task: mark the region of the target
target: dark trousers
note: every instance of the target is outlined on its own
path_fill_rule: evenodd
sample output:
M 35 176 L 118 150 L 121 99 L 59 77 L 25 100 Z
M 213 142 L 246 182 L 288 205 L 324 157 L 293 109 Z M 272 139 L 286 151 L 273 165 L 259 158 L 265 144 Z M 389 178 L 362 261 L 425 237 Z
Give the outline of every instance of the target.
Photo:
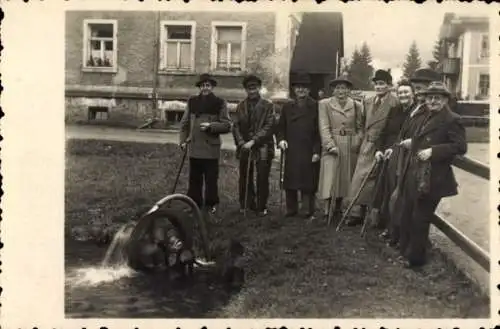
M 430 224 L 435 211 L 441 199 L 439 198 L 421 197 L 414 201 L 414 204 L 409 213 L 404 214 L 400 224 L 400 250 L 402 255 L 413 265 L 419 266 L 425 264 L 426 260 L 429 235 Z
M 199 207 L 207 206 L 208 207 L 212 207 L 219 203 L 218 189 L 219 159 L 204 159 L 190 158 L 189 177 L 189 186 L 187 195 L 195 201 Z M 205 186 L 204 195 L 204 203 L 203 200 L 203 185 Z
M 314 192 L 293 190 L 287 189 L 285 191 L 286 199 L 286 203 L 287 213 L 291 214 L 298 212 L 298 192 L 301 196 L 302 209 L 301 210 L 305 215 L 310 216 L 314 214 L 315 208 L 315 196 Z
M 247 170 L 249 158 L 248 154 L 241 154 L 239 166 L 239 200 L 241 209 L 244 209 L 245 205 L 245 195 L 247 195 L 247 208 L 262 211 L 266 209 L 269 196 L 269 176 L 272 163 L 272 159 L 264 160 L 257 160 L 252 164 L 250 164 L 250 169 L 248 179 L 248 186 L 246 186 L 247 178 Z M 255 194 L 254 177 L 254 172 L 257 171 L 256 184 L 257 190 Z

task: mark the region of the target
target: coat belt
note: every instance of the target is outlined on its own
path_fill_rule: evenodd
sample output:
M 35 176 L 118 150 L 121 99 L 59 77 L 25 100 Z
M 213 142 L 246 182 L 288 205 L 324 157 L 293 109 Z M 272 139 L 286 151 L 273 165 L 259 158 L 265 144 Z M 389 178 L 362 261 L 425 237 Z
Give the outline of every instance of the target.
M 337 135 L 343 136 L 350 135 L 354 135 L 356 134 L 354 130 L 355 129 L 347 128 L 342 128 L 338 129 L 333 129 L 331 130 L 332 134 Z

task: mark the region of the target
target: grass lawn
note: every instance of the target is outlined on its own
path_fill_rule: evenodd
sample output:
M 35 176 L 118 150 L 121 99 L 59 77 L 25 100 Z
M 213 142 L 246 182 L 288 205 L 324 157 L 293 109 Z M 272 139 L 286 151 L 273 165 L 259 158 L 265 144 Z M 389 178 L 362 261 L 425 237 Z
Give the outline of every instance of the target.
M 320 221 L 307 224 L 304 219 L 283 219 L 278 216 L 279 192 L 277 186 L 278 170 L 272 170 L 270 210 L 272 214 L 267 218 L 250 217 L 245 219 L 237 213 L 237 165 L 233 152 L 222 152 L 219 186 L 221 200 L 220 213 L 223 222 L 210 226 L 210 237 L 214 250 L 234 236 L 245 244 L 249 258 L 246 284 L 240 293 L 232 296 L 216 307 L 194 315 L 200 317 L 339 317 L 349 318 L 370 317 L 455 318 L 489 316 L 489 300 L 479 295 L 471 283 L 437 252 L 433 251 L 431 263 L 422 273 L 403 269 L 394 260 L 398 254 L 387 247 L 371 231 L 364 239 L 359 237 L 359 228 L 346 228 L 337 233 Z M 67 145 L 66 166 L 66 270 L 73 266 L 82 250 L 73 241 L 76 233 L 110 220 L 115 228 L 129 219 L 139 208 L 149 206 L 170 192 L 182 154 L 175 145 L 141 144 L 105 141 L 70 140 Z M 143 308 L 134 313 L 136 317 L 165 316 L 165 311 L 156 313 Z M 184 194 L 187 189 L 187 165 L 183 171 L 177 191 Z M 166 310 L 176 302 L 162 299 L 150 308 Z M 67 291 L 66 302 L 71 303 L 77 296 Z M 93 308 L 94 316 L 99 317 L 100 308 Z M 183 317 L 187 314 L 176 314 L 171 317 Z M 115 316 L 127 316 L 124 312 Z M 101 258 L 95 258 L 96 265 Z

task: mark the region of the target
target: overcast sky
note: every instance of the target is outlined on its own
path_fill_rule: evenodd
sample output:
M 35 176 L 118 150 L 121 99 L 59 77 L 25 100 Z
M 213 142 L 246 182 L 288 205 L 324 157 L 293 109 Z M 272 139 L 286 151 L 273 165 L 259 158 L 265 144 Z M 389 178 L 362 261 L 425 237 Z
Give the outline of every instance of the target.
M 348 6 L 342 10 L 344 21 L 344 41 L 345 57 L 350 59 L 355 48 L 359 48 L 365 40 L 370 48 L 375 69 L 384 69 L 391 68 L 396 80 L 398 73 L 397 67 L 402 66 L 412 41 L 415 40 L 421 56 L 423 65 L 432 58 L 432 50 L 439 33 L 445 12 L 454 12 L 461 15 L 487 16 L 484 10 L 478 11 L 479 7 L 469 4 L 465 6 L 451 6 L 414 5 L 410 8 L 406 6 L 382 6 L 375 9 L 368 6 L 364 8 L 357 6 Z

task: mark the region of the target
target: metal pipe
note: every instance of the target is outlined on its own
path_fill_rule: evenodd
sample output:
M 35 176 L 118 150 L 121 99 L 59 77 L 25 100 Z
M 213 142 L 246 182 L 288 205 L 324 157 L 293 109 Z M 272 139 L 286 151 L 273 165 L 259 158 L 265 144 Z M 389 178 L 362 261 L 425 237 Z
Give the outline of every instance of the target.
M 178 193 L 169 195 L 156 202 L 154 206 L 145 214 L 148 215 L 158 210 L 162 206 L 168 202 L 176 200 L 181 201 L 190 206 L 193 211 L 194 211 L 197 222 L 198 221 L 201 240 L 204 253 L 207 260 L 210 259 L 210 254 L 208 246 L 208 237 L 207 230 L 203 216 L 199 208 L 195 202 L 189 196 L 182 194 Z

